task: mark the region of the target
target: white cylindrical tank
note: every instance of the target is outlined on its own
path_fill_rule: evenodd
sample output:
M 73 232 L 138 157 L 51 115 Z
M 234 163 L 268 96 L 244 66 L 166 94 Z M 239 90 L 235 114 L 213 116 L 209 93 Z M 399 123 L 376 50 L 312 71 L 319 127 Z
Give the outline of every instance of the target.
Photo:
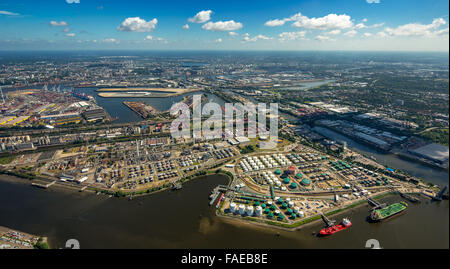
M 235 203 L 231 203 L 230 206 L 230 210 L 233 214 L 235 212 L 236 208 L 236 204 Z
M 271 201 L 267 201 L 267 205 L 268 207 L 272 206 L 273 202 Z
M 257 206 L 255 209 L 255 212 L 256 216 L 261 216 L 262 214 L 262 207 L 261 206 Z
M 245 205 L 241 205 L 243 204 L 239 205 L 239 213 L 242 215 L 246 214 L 245 213 Z
M 303 218 L 305 215 L 306 214 L 302 211 L 301 211 L 298 213 L 300 218 Z
M 252 216 L 254 212 L 254 210 L 253 206 L 248 206 L 246 211 L 247 215 Z
M 280 211 L 279 210 L 275 210 L 275 215 L 279 215 L 280 213 Z
M 296 213 L 298 213 L 300 208 L 296 206 L 295 208 L 294 206 L 294 213 L 298 214 Z
M 293 207 L 294 205 L 295 204 L 291 201 L 289 201 L 288 204 L 289 207 Z

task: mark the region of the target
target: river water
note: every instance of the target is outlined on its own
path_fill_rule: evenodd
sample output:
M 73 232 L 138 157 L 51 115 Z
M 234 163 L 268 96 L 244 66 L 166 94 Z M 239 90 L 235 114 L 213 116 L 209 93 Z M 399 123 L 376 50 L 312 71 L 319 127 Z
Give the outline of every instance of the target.
M 322 228 L 323 224 L 318 223 L 293 232 L 228 221 L 214 215 L 214 207 L 209 207 L 207 198 L 211 190 L 218 184 L 227 184 L 227 177 L 214 175 L 207 177 L 199 178 L 185 184 L 182 190 L 161 192 L 150 196 L 137 197 L 131 201 L 107 196 L 73 192 L 54 188 L 46 190 L 33 188 L 28 184 L 23 184 L 0 181 L 0 224 L 29 233 L 47 236 L 52 247 L 56 248 L 63 247 L 66 241 L 73 238 L 79 240 L 82 248 L 363 248 L 367 239 L 377 239 L 383 248 L 449 248 L 449 242 L 449 206 L 448 201 L 434 202 L 424 200 L 421 204 L 411 204 L 406 213 L 382 223 L 374 224 L 366 221 L 369 207 L 365 205 L 333 217 L 339 221 L 345 216 L 352 220 L 353 226 L 347 230 L 326 238 L 319 238 L 311 234 Z M 387 202 L 399 201 L 400 197 L 393 196 L 383 199 Z
M 123 104 L 124 101 L 140 102 L 144 102 L 150 105 L 156 109 L 160 111 L 165 111 L 169 110 L 172 106 L 174 104 L 182 101 L 185 96 L 199 94 L 204 94 L 208 98 L 208 102 L 212 102 L 217 103 L 222 106 L 224 103 L 224 101 L 216 95 L 204 92 L 187 93 L 180 95 L 171 97 L 161 98 L 151 98 L 147 97 L 139 98 L 106 98 L 98 96 L 97 88 L 77 88 L 76 91 L 85 93 L 93 96 L 96 100 L 98 105 L 102 106 L 110 115 L 111 117 L 115 117 L 119 118 L 114 122 L 117 123 L 135 122 L 143 120 L 141 117 Z

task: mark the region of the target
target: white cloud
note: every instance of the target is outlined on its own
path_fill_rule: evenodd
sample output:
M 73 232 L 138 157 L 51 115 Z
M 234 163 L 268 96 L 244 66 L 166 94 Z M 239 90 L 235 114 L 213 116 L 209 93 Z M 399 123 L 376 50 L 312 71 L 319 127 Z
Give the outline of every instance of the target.
M 367 22 L 369 20 L 367 18 L 363 18 L 362 21 L 363 22 Z
M 219 38 L 214 42 L 219 43 L 221 43 L 223 40 L 220 38 Z
M 251 36 L 247 33 L 244 35 L 243 42 L 256 42 L 258 40 L 269 40 L 273 38 L 271 38 L 260 34 L 252 38 L 249 37 Z
M 188 30 L 190 28 L 188 24 L 186 24 L 182 26 L 182 29 Z
M 372 34 L 367 32 L 363 34 L 364 37 L 368 37 L 372 36 Z
M 347 31 L 347 32 L 343 34 L 346 36 L 350 37 L 354 37 L 357 33 L 357 31 L 355 30 L 349 30 L 351 31 Z
M 431 24 L 427 24 L 413 23 L 402 25 L 395 28 L 387 28 L 383 31 L 392 36 L 423 36 L 430 37 L 440 35 L 443 33 L 445 34 L 445 31 L 437 30 L 440 26 L 447 24 L 443 18 L 435 18 Z
M 340 29 L 337 29 L 330 31 L 325 34 L 332 35 L 337 35 L 341 33 L 341 30 Z
M 0 15 L 16 16 L 20 15 L 21 14 L 17 13 L 6 11 L 0 10 Z
M 67 0 L 65 1 L 69 4 L 74 4 L 72 3 L 79 4 L 80 2 L 80 0 Z
M 75 37 L 75 33 L 67 33 L 66 36 L 69 37 Z
M 333 14 L 329 14 L 323 17 L 315 18 L 309 18 L 298 13 L 291 18 L 296 21 L 292 25 L 296 27 L 310 29 L 328 30 L 331 29 L 344 29 L 353 27 L 353 23 L 350 16 L 344 14 L 342 15 Z
M 323 35 L 319 35 L 315 37 L 316 40 L 321 41 L 335 41 L 335 40 L 330 38 L 329 36 Z
M 296 32 L 284 32 L 280 34 L 279 35 L 279 39 L 280 41 L 293 40 L 297 40 L 304 39 L 306 34 L 306 32 L 304 31 L 300 31 Z
M 376 4 L 380 3 L 380 0 L 366 0 L 366 2 L 370 4 L 374 3 L 378 3 Z
M 286 19 L 281 20 L 277 19 L 272 20 L 268 21 L 264 24 L 267 26 L 273 27 L 276 26 L 281 26 L 285 24 L 286 20 Z
M 202 26 L 202 29 L 206 30 L 217 31 L 231 31 L 240 29 L 243 27 L 242 23 L 238 22 L 233 21 L 235 20 L 229 20 L 231 21 L 227 21 L 209 22 L 207 23 Z
M 266 22 L 265 25 L 273 27 L 276 26 L 281 26 L 286 23 L 284 22 L 293 21 L 292 25 L 299 28 L 312 29 L 322 30 L 341 29 L 345 29 L 353 27 L 353 23 L 350 16 L 344 14 L 340 15 L 334 14 L 329 14 L 323 17 L 315 18 L 310 18 L 301 14 L 302 13 L 298 13 L 290 17 L 282 19 L 277 19 L 271 20 Z
M 371 28 L 375 28 L 383 26 L 385 23 L 384 22 L 382 23 L 375 24 L 367 27 Z
M 449 33 L 449 29 L 447 26 L 447 28 L 439 30 L 434 32 L 434 34 L 438 36 L 443 35 L 448 35 Z
M 240 35 L 238 33 L 234 32 L 230 31 L 232 32 L 227 33 L 231 36 L 235 36 Z
M 381 31 L 377 33 L 377 36 L 381 38 L 384 38 L 388 36 L 385 32 Z
M 211 10 L 204 10 L 199 12 L 193 17 L 188 19 L 189 22 L 196 23 L 203 23 L 209 21 L 211 16 L 212 12 Z
M 66 33 L 70 32 L 71 29 L 68 27 L 67 27 L 63 29 L 63 32 L 67 32 Z
M 56 22 L 58 21 L 50 21 L 50 25 L 53 26 L 68 26 L 68 23 L 64 21 Z
M 367 26 L 363 23 L 359 23 L 355 25 L 355 28 L 358 29 L 367 28 Z
M 160 41 L 167 41 L 163 38 L 159 37 L 154 37 L 150 35 L 147 35 L 145 39 L 144 40 Z
M 139 17 L 131 17 L 126 19 L 116 28 L 120 31 L 129 32 L 149 32 L 155 29 L 157 24 L 158 20 L 155 18 L 147 22 Z

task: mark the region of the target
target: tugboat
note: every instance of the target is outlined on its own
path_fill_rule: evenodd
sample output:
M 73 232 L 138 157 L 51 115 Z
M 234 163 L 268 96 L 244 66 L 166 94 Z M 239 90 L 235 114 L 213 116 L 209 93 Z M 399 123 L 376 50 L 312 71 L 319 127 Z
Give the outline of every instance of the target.
M 346 229 L 351 226 L 352 226 L 352 224 L 350 220 L 346 218 L 344 218 L 341 223 L 336 225 L 330 226 L 321 230 L 319 234 L 322 236 L 330 235 L 335 233 Z

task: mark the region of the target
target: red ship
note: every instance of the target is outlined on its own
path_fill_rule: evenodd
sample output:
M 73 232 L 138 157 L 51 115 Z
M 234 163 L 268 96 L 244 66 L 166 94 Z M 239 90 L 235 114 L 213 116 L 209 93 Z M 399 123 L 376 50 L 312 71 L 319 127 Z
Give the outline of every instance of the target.
M 339 224 L 335 225 L 325 228 L 320 231 L 320 235 L 330 235 L 335 233 L 346 229 L 352 225 L 352 224 L 349 219 L 345 218 L 344 218 L 342 222 Z

